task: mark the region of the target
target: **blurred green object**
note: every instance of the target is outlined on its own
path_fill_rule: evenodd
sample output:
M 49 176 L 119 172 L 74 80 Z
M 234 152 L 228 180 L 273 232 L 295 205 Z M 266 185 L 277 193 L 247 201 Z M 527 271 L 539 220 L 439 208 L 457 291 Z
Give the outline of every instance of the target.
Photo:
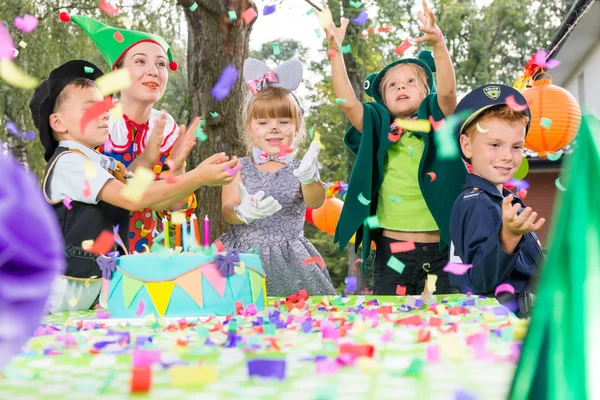
M 577 139 L 577 147 L 562 173 L 561 180 L 567 188 L 555 206 L 550 254 L 541 277 L 536 304 L 511 390 L 510 399 L 561 399 L 600 399 L 600 364 L 596 360 L 600 351 L 600 295 L 600 191 L 598 187 L 600 182 L 600 121 L 592 115 L 586 115 L 583 119 Z

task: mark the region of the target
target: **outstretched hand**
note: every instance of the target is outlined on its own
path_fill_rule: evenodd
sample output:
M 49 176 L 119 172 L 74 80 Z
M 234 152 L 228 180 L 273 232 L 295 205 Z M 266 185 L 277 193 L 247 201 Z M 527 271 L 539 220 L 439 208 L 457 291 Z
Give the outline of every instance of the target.
M 420 24 L 419 29 L 424 35 L 414 40 L 415 45 L 416 44 L 424 42 L 432 46 L 442 41 L 443 39 L 443 35 L 440 29 L 436 24 L 436 18 L 432 10 L 428 6 L 426 0 L 422 0 L 423 10 L 418 13 L 418 17 Z
M 271 196 L 264 198 L 265 194 L 264 191 L 259 191 L 253 195 L 249 194 L 243 183 L 239 183 L 238 187 L 240 194 L 240 205 L 234 208 L 236 214 L 240 220 L 247 224 L 257 220 L 266 218 L 278 212 L 282 207 L 278 201 Z
M 539 230 L 545 224 L 545 219 L 541 218 L 536 221 L 538 214 L 533 211 L 531 207 L 526 207 L 519 215 L 518 213 L 521 209 L 521 205 L 517 203 L 512 206 L 513 195 L 510 195 L 503 199 L 502 206 L 503 228 L 506 232 L 516 237 L 531 232 Z

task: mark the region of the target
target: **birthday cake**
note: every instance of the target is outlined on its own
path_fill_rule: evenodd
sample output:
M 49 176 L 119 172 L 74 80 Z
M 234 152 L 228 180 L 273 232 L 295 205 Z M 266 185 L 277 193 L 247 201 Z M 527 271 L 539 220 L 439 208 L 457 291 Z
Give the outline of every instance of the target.
M 240 308 L 247 309 L 249 305 L 259 311 L 264 310 L 266 302 L 265 274 L 257 254 L 240 253 L 236 250 L 231 250 L 225 253 L 204 254 L 200 253 L 179 253 L 167 254 L 147 253 L 122 256 L 115 259 L 110 268 L 102 267 L 107 297 L 108 311 L 113 318 L 141 318 L 153 313 L 157 317 L 188 317 L 236 314 Z

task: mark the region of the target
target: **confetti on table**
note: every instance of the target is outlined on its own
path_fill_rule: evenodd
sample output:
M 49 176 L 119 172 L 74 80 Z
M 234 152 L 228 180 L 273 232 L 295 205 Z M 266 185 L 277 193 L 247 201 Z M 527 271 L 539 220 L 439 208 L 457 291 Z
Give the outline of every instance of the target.
M 357 277 L 355 276 L 347 276 L 345 279 L 345 285 L 346 283 L 345 289 L 345 293 L 352 293 L 357 291 Z
M 376 215 L 368 217 L 367 217 L 364 222 L 371 230 L 377 229 L 381 226 L 380 225 L 379 221 Z
M 134 177 L 129 179 L 127 183 L 122 190 L 121 195 L 132 201 L 136 202 L 140 200 L 143 196 L 148 187 L 155 179 L 155 174 L 150 170 L 141 166 L 136 168 Z
M 561 191 L 565 191 L 567 190 L 566 187 L 563 186 L 560 181 L 560 178 L 556 178 L 555 182 L 555 186 Z
M 404 269 L 405 269 L 405 264 L 399 260 L 394 256 L 390 256 L 390 257 L 386 265 L 400 274 L 402 274 Z
M 118 92 L 131 86 L 132 81 L 130 73 L 127 68 L 119 68 L 112 72 L 106 74 L 96 79 L 95 83 L 98 88 L 103 96 L 107 96 Z
M 94 240 L 94 244 L 92 246 L 88 251 L 95 254 L 105 254 L 113 250 L 114 246 L 114 233 L 108 230 L 103 230 L 98 237 Z
M 329 58 L 334 58 L 336 55 L 337 51 L 333 49 L 329 49 L 327 52 L 328 59 Z
M 321 268 L 323 271 L 325 268 L 325 263 L 323 259 L 319 257 L 311 257 L 304 260 L 303 259 L 302 265 L 305 266 L 310 265 L 308 264 L 314 263 L 318 264 Z
M 398 203 L 402 201 L 403 199 L 401 197 L 397 197 L 390 195 L 388 198 L 391 202 Z
M 124 38 L 121 32 L 118 31 L 113 34 L 113 37 L 117 42 L 122 43 L 124 40 Z
M 244 11 L 241 16 L 244 21 L 244 22 L 247 26 L 249 24 L 258 16 L 256 11 L 251 7 L 250 7 Z
M 72 200 L 68 197 L 66 197 L 63 201 L 63 205 L 69 210 L 73 209 L 71 204 Z
M 398 127 L 411 132 L 431 132 L 431 123 L 427 120 L 422 119 L 412 120 L 405 119 L 399 118 L 395 118 L 394 122 Z
M 480 126 L 479 122 L 476 123 L 476 128 L 478 132 L 483 133 L 485 133 L 489 131 L 489 129 L 485 129 Z
M 280 47 L 278 43 L 273 43 L 272 47 L 273 49 L 273 55 L 275 56 L 279 56 L 280 54 Z
M 404 376 L 407 376 L 416 377 L 420 376 L 422 370 L 425 365 L 425 361 L 419 358 L 415 358 L 404 372 Z
M 101 101 L 96 102 L 91 106 L 86 109 L 83 114 L 80 123 L 80 131 L 83 135 L 87 126 L 93 121 L 100 117 L 103 114 L 108 112 L 113 106 L 112 97 L 108 96 Z
M 553 153 L 549 152 L 547 154 L 547 158 L 551 161 L 556 161 L 560 159 L 563 154 L 563 150 L 559 150 Z
M 37 28 L 38 24 L 38 19 L 34 16 L 26 14 L 22 17 L 18 16 L 14 18 L 14 26 L 18 29 L 25 33 L 32 33 Z
M 396 254 L 394 253 L 399 253 L 412 251 L 416 249 L 415 243 L 411 241 L 405 241 L 403 242 L 394 242 L 390 244 L 390 252 Z
M 548 57 L 548 52 L 540 49 L 536 52 L 534 60 L 535 64 L 542 68 L 548 69 L 552 69 L 556 67 L 562 63 L 558 60 L 554 59 L 547 60 L 546 58 Z
M 229 9 L 228 14 L 230 21 L 234 21 L 237 20 L 237 15 L 235 10 L 230 10 Z
M 550 129 L 552 122 L 552 120 L 548 118 L 544 117 L 542 117 L 540 121 L 540 126 L 541 126 L 547 129 Z
M 229 94 L 231 90 L 239 75 L 239 71 L 232 65 L 227 65 L 222 72 L 217 82 L 211 90 L 211 94 L 215 100 L 220 101 L 226 98 Z
M 468 269 L 472 268 L 472 264 L 463 264 L 459 263 L 449 262 L 443 269 L 443 271 L 451 273 L 457 275 L 464 275 L 468 270 Z
M 0 78 L 5 81 L 9 85 L 17 88 L 26 89 L 33 89 L 37 87 L 39 83 L 39 80 L 35 78 L 30 76 L 19 69 L 11 60 L 12 57 L 0 59 Z
M 352 50 L 351 45 L 349 44 L 346 45 L 341 47 L 341 49 L 342 53 L 346 54 L 351 52 Z
M 356 1 L 350 0 L 350 2 L 349 2 L 351 6 L 351 7 L 356 8 L 360 8 L 362 6 L 362 2 L 360 1 Z
M 193 12 L 198 8 L 198 5 L 195 1 L 189 8 L 190 11 Z
M 131 374 L 130 387 L 132 393 L 148 393 L 151 387 L 151 383 L 152 371 L 150 365 L 145 367 L 131 368 Z
M 205 384 L 210 383 L 217 382 L 217 370 L 215 367 L 198 365 L 177 365 L 169 367 L 170 381 L 172 387 L 203 387 Z
M 394 49 L 394 53 L 400 56 L 409 48 L 412 46 L 411 42 L 408 40 L 406 40 Z
M 358 200 L 364 205 L 367 205 L 371 203 L 371 200 L 365 198 L 361 191 L 358 196 Z
M 98 7 L 101 11 L 108 15 L 114 16 L 118 14 L 120 10 L 119 6 L 113 6 L 109 4 L 107 0 L 100 0 Z
M 368 19 L 369 18 L 367 13 L 365 10 L 361 10 L 361 11 L 357 17 L 355 18 L 350 18 L 350 21 L 359 26 L 360 26 L 366 23 Z
M 135 315 L 139 317 L 140 317 L 143 315 L 145 308 L 145 304 L 143 299 L 141 299 L 138 304 L 138 306 Z
M 405 296 L 407 288 L 406 287 L 401 285 L 397 285 L 396 290 L 396 295 L 401 296 Z
M 457 390 L 454 395 L 454 396 L 453 400 L 477 400 L 477 398 L 473 395 L 470 393 L 463 390 Z
M 508 292 L 514 294 L 515 294 L 515 290 L 513 286 L 507 283 L 503 283 L 496 287 L 495 292 L 495 296 L 502 292 Z
M 522 105 L 518 103 L 517 102 L 514 96 L 515 95 L 510 94 L 512 95 L 507 96 L 505 100 L 507 107 L 512 110 L 516 112 L 526 111 L 525 110 L 529 108 L 527 104 Z
M 265 16 L 273 14 L 276 10 L 276 5 L 265 5 L 263 9 L 263 16 Z
M 435 172 L 429 172 L 425 175 L 429 175 L 431 179 L 431 182 L 435 181 L 437 176 Z

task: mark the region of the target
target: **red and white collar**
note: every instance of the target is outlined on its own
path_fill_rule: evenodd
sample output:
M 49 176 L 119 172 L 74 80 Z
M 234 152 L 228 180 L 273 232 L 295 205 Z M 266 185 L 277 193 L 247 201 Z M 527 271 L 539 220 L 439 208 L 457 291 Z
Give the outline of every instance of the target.
M 151 135 L 152 130 L 161 116 L 162 112 L 153 108 L 148 122 L 144 124 L 138 124 L 128 119 L 126 115 L 121 116 L 117 120 L 109 119 L 108 123 L 109 129 L 109 139 L 114 153 L 124 153 L 130 150 L 133 144 L 135 154 L 140 154 L 145 148 Z M 172 116 L 166 113 L 166 124 L 163 133 L 163 142 L 161 145 L 161 154 L 169 152 L 178 136 L 179 130 Z M 132 132 L 133 127 L 137 127 L 137 132 L 134 139 Z

